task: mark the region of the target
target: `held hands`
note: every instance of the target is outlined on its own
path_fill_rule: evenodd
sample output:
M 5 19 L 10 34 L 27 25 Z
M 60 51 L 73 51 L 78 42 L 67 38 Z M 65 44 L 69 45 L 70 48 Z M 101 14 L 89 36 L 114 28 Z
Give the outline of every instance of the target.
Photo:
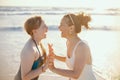
M 49 58 L 47 57 L 45 62 L 43 66 L 42 67 L 42 72 L 43 72 L 47 71 L 45 70 L 48 69 L 49 63 Z
M 49 52 L 48 57 L 47 55 L 46 61 L 42 67 L 42 72 L 43 72 L 47 71 L 45 70 L 49 68 L 51 70 L 52 70 L 56 67 L 54 67 L 54 62 L 55 54 L 54 54 L 52 46 L 54 46 L 52 44 L 48 44 Z
M 55 57 L 55 56 L 52 46 L 54 45 L 52 44 L 48 44 L 49 52 L 49 56 Z
M 52 44 L 48 44 L 49 52 L 49 56 L 48 54 L 49 61 L 47 62 L 49 62 L 48 66 L 50 70 L 53 70 L 55 68 L 54 65 L 54 61 L 55 55 L 52 47 L 53 45 Z

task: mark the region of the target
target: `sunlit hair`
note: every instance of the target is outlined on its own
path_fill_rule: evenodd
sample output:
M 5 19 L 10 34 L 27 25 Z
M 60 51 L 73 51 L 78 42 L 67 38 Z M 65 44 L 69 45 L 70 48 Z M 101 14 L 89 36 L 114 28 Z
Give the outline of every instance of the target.
M 27 33 L 31 36 L 33 35 L 32 30 L 37 29 L 39 28 L 42 22 L 42 18 L 39 16 L 34 16 L 36 17 L 32 17 L 26 20 L 25 24 L 24 22 L 24 27 Z
M 75 27 L 75 29 L 76 33 L 77 33 L 81 32 L 81 28 L 83 25 L 86 29 L 90 29 L 90 28 L 88 24 L 89 21 L 90 23 L 91 19 L 90 15 L 85 14 L 84 12 L 80 12 L 79 14 L 74 14 L 70 13 L 64 16 L 63 18 L 66 18 L 66 22 L 68 25 L 69 26 L 74 25 Z
M 42 44 L 43 43 L 40 43 L 41 49 L 42 47 L 42 52 L 44 59 L 43 63 L 47 62 L 46 61 L 46 55 L 47 57 L 46 52 L 46 51 Z

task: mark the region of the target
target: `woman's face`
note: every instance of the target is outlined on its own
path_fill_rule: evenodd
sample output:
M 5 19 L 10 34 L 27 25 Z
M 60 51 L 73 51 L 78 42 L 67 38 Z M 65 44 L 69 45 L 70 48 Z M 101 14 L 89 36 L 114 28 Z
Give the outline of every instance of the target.
M 35 34 L 37 38 L 42 39 L 46 38 L 46 33 L 48 29 L 48 28 L 44 22 L 43 20 L 39 28 L 35 30 L 36 33 Z
M 66 22 L 67 19 L 65 18 L 64 17 L 61 21 L 59 28 L 59 29 L 61 32 L 61 37 L 67 38 L 69 35 L 69 27 Z

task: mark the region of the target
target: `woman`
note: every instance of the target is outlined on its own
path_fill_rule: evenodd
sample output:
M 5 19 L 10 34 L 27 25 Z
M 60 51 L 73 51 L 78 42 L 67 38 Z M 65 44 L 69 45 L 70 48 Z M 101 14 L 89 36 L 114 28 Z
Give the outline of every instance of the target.
M 50 55 L 49 53 L 50 58 L 49 63 L 49 67 L 51 71 L 60 75 L 67 77 L 69 77 L 69 80 L 96 80 L 92 70 L 92 64 L 91 53 L 88 45 L 79 37 L 78 38 L 78 33 L 80 33 L 82 29 L 82 27 L 86 27 L 84 28 L 89 29 L 88 23 L 91 19 L 89 15 L 85 15 L 85 13 L 81 13 L 77 15 L 73 14 L 68 14 L 63 17 L 61 21 L 61 23 L 59 27 L 59 29 L 61 32 L 61 36 L 67 39 L 66 45 L 67 47 L 67 57 L 61 57 L 54 54 L 53 50 L 52 45 L 49 44 L 48 47 L 49 45 L 49 51 Z M 66 62 L 66 63 L 69 68 L 69 70 L 61 69 L 55 67 L 53 62 L 54 58 L 64 62 Z
M 46 53 L 41 43 L 41 40 L 45 38 L 46 38 L 46 34 L 47 30 L 48 29 L 46 25 L 40 16 L 34 16 L 36 17 L 32 17 L 27 20 L 24 25 L 24 27 L 26 31 L 28 34 L 29 36 L 30 34 L 30 38 L 26 43 L 24 47 L 21 52 L 21 60 L 20 69 L 18 75 L 20 75 L 21 80 L 37 80 L 39 75 L 40 74 L 44 72 L 45 72 L 45 71 L 47 68 L 47 64 L 45 60 L 46 60 Z M 15 78 L 17 80 L 18 80 L 16 76 Z

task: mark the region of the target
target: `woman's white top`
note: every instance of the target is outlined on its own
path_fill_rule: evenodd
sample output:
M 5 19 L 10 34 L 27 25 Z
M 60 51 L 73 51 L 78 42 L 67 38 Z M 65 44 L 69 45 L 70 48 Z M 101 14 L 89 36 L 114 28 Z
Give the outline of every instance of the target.
M 96 79 L 92 70 L 92 65 L 85 64 L 84 68 L 83 68 L 82 72 L 79 77 L 80 78 L 76 79 L 70 78 L 70 80 L 96 80 Z M 75 52 L 75 51 L 77 47 L 82 41 L 79 41 L 75 46 L 73 50 L 73 52 L 71 58 L 67 58 L 69 57 L 67 55 L 66 62 L 67 66 L 71 69 L 73 69 L 74 65 L 75 54 L 74 56 Z

